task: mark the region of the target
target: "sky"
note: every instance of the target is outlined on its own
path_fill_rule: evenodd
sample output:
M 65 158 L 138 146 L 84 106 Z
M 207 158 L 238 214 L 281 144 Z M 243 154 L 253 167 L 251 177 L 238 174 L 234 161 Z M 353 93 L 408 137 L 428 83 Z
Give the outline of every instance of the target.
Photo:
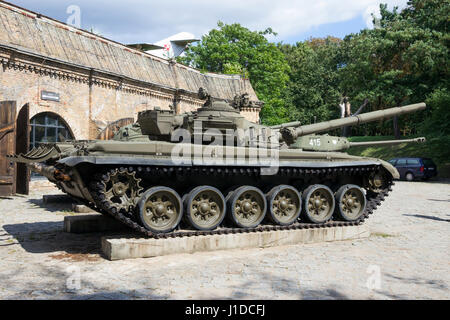
M 238 23 L 252 30 L 264 30 L 270 26 L 278 35 L 268 39 L 275 42 L 293 43 L 315 37 L 324 37 L 329 35 L 341 38 L 350 33 L 356 33 L 365 28 L 371 28 L 371 12 L 377 13 L 380 2 L 388 4 L 388 9 L 397 6 L 401 9 L 405 7 L 407 0 L 262 0 L 191 0 L 187 1 L 175 0 L 108 0 L 6 0 L 8 2 L 70 24 L 78 26 L 86 30 L 91 30 L 105 37 L 125 44 L 136 43 L 153 43 L 180 32 L 189 32 L 200 38 L 210 30 L 216 27 L 219 20 L 225 23 Z

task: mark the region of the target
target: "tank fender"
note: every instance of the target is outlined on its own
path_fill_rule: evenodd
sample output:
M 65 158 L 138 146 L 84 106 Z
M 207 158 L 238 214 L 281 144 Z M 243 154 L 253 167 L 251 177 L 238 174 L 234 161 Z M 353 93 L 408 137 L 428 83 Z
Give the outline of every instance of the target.
M 383 167 L 391 174 L 394 179 L 400 179 L 400 175 L 397 169 L 388 162 L 383 160 L 379 159 L 380 162 Z

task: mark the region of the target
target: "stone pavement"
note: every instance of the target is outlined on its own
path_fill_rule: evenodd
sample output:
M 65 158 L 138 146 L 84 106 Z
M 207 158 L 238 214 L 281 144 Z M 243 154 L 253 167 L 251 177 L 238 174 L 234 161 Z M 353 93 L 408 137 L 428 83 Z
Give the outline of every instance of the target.
M 251 249 L 241 249 L 173 255 L 153 258 L 109 261 L 101 255 L 100 240 L 103 235 L 111 236 L 115 233 L 70 234 L 63 232 L 64 216 L 75 215 L 70 203 L 43 203 L 42 194 L 59 194 L 56 189 L 34 190 L 30 196 L 0 198 L 0 299 L 289 299 L 450 299 L 450 269 L 450 182 L 397 182 L 392 193 L 377 211 L 365 222 L 373 233 L 369 239 Z

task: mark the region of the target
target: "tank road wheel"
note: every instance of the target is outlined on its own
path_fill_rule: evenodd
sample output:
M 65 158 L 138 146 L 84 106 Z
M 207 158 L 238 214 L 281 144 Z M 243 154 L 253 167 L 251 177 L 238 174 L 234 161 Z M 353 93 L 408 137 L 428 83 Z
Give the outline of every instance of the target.
M 139 213 L 139 217 L 144 227 L 154 233 L 165 233 L 174 230 L 178 225 L 182 217 L 183 209 L 181 198 L 176 191 L 170 188 L 161 186 L 151 188 L 142 195 L 138 203 Z
M 348 184 L 341 187 L 337 192 L 335 197 L 337 205 L 336 210 L 339 217 L 346 221 L 355 221 L 359 219 L 364 212 L 366 205 L 366 199 L 365 195 L 363 191 L 359 186 L 355 185 Z
M 104 190 L 104 199 L 108 204 L 109 207 L 115 207 L 118 211 L 122 209 L 128 210 L 130 206 L 135 206 L 135 201 L 139 196 L 143 189 L 140 185 L 141 179 L 136 177 L 134 172 L 130 173 L 125 169 L 116 169 L 109 175 L 109 179 L 103 183 L 105 187 Z
M 223 221 L 226 211 L 226 205 L 225 200 L 221 192 L 217 189 L 211 186 L 199 186 L 192 190 L 184 199 L 185 209 L 186 209 L 185 214 L 189 223 L 196 229 L 201 230 L 213 230 Z
M 365 177 L 365 186 L 367 186 L 367 190 L 368 189 L 373 192 L 378 193 L 382 192 L 384 188 L 388 185 L 388 180 L 386 171 L 381 171 L 380 169 L 380 171 L 370 174 L 370 176 L 369 177 Z
M 266 209 L 266 200 L 264 194 L 257 188 L 250 186 L 243 186 L 238 188 L 228 197 L 229 215 L 230 219 L 236 226 L 244 228 L 252 228 L 258 226 L 265 217 Z
M 268 216 L 271 221 L 279 225 L 289 225 L 295 222 L 298 218 L 300 214 L 301 210 L 301 198 L 300 194 L 296 189 L 291 186 L 287 185 L 281 185 L 272 189 L 267 195 L 267 199 L 269 210 Z
M 334 211 L 335 205 L 334 196 L 332 192 L 328 187 L 324 185 L 317 184 L 309 187 L 303 192 L 304 209 L 304 213 L 307 220 L 314 223 L 325 223 L 331 218 Z

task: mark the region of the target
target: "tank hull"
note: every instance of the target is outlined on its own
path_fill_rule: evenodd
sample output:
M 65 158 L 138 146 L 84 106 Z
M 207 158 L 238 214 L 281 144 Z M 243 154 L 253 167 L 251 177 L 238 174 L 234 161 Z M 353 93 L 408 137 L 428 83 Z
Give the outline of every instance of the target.
M 197 235 L 209 235 L 221 233 L 251 232 L 308 228 L 318 228 L 334 226 L 345 226 L 361 224 L 369 216 L 391 191 L 392 177 L 380 163 L 374 160 L 362 160 L 358 162 L 343 161 L 333 163 L 316 161 L 302 164 L 297 162 L 295 166 L 280 166 L 275 174 L 269 175 L 262 175 L 260 167 L 244 166 L 212 166 L 208 165 L 198 166 L 173 166 L 157 164 L 145 165 L 130 165 L 127 161 L 120 164 L 91 164 L 87 162 L 80 162 L 70 171 L 75 180 L 68 182 L 58 181 L 57 185 L 65 192 L 83 201 L 89 206 L 100 212 L 114 217 L 134 230 L 148 237 L 177 237 Z M 191 190 L 200 186 L 207 186 L 216 188 L 228 199 L 236 187 L 244 185 L 250 186 L 260 189 L 265 194 L 269 194 L 270 190 L 277 186 L 289 185 L 304 194 L 310 185 L 326 185 L 335 193 L 343 185 L 354 185 L 366 187 L 367 206 L 361 216 L 353 221 L 344 221 L 336 217 L 321 223 L 310 223 L 302 214 L 296 222 L 285 226 L 277 225 L 266 219 L 256 227 L 238 228 L 227 219 L 217 228 L 213 230 L 196 230 L 184 221 L 181 222 L 177 229 L 170 232 L 158 233 L 147 230 L 136 215 L 137 203 L 124 210 L 118 210 L 105 200 L 107 194 L 104 181 L 109 181 L 113 175 L 119 172 L 126 172 L 139 181 L 139 187 L 145 190 L 162 186 L 174 190 L 185 199 Z M 386 179 L 382 187 L 375 192 L 370 189 L 367 177 L 383 171 Z
M 101 165 L 119 165 L 123 164 L 134 165 L 152 165 L 179 166 L 183 167 L 190 166 L 239 166 L 260 168 L 279 167 L 322 168 L 358 165 L 381 165 L 397 180 L 399 176 L 398 171 L 389 163 L 379 159 L 354 156 L 341 152 L 328 152 L 306 151 L 295 149 L 266 149 L 242 147 L 237 147 L 185 144 L 155 141 L 145 142 L 99 141 L 90 146 L 89 156 L 75 156 L 65 157 L 57 162 L 69 167 L 73 167 L 85 163 Z

